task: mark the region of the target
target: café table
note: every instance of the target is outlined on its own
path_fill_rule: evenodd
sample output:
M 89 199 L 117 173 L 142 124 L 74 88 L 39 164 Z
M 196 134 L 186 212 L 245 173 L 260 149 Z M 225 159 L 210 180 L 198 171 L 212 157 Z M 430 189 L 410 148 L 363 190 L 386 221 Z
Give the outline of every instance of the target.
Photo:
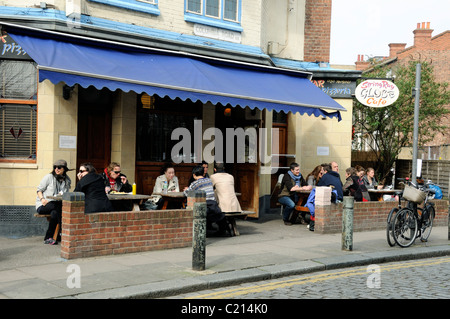
M 393 195 L 398 192 L 402 192 L 402 190 L 396 189 L 369 189 L 368 191 L 370 196 L 372 200 L 377 201 L 383 201 L 383 195 Z
M 116 193 L 114 194 L 107 194 L 108 199 L 111 201 L 130 201 L 132 205 L 132 211 L 140 211 L 140 207 L 139 207 L 143 202 L 151 197 L 150 195 L 143 195 L 139 194 L 133 195 L 129 193 Z M 56 196 L 48 196 L 49 199 L 57 200 L 61 201 L 62 199 L 62 195 L 58 195 Z
M 172 192 L 162 193 L 156 192 L 158 193 L 153 193 L 153 195 L 158 195 L 162 197 L 163 201 L 163 205 L 161 209 L 165 210 L 166 209 L 167 209 L 169 203 L 179 203 L 182 208 L 185 208 L 186 197 L 184 193 L 185 192 Z
M 111 201 L 131 201 L 132 205 L 132 211 L 140 211 L 140 206 L 143 202 L 151 197 L 150 195 L 146 195 L 138 194 L 134 195 L 129 193 L 122 194 L 118 194 L 117 193 L 113 194 L 107 194 L 108 199 Z
M 294 209 L 289 217 L 289 220 L 291 223 L 295 223 L 298 217 L 298 216 L 300 212 L 303 218 L 306 213 L 309 213 L 309 209 L 303 205 L 307 204 L 306 203 L 310 193 L 311 193 L 311 190 L 299 190 L 301 191 L 297 191 L 298 196 L 298 200 L 296 204 Z

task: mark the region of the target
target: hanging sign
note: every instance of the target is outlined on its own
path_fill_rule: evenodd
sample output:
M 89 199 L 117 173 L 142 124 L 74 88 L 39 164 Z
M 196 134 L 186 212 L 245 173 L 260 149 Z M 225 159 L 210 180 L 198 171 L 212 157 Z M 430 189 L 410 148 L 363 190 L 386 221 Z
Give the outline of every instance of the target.
M 396 101 L 399 96 L 399 91 L 397 86 L 393 83 L 387 80 L 365 80 L 358 85 L 355 90 L 355 96 L 360 103 L 367 106 L 376 108 L 385 107 L 392 104 Z

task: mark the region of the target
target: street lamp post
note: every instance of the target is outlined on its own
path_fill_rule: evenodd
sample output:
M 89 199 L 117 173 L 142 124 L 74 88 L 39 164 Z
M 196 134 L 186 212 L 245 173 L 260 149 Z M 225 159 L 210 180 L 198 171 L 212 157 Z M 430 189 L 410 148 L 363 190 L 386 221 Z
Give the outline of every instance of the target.
M 414 118 L 413 142 L 413 154 L 412 169 L 411 178 L 415 185 L 416 184 L 417 174 L 417 164 L 418 142 L 418 134 L 419 116 L 420 94 L 421 69 L 421 64 L 416 64 L 416 76 L 415 87 L 413 90 L 413 97 L 415 97 Z

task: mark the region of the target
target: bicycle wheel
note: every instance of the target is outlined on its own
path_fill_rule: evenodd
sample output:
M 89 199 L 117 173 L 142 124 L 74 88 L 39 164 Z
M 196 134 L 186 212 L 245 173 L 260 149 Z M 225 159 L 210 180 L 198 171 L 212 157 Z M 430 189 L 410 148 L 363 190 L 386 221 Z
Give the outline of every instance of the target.
M 415 216 L 413 211 L 407 208 L 403 208 L 395 215 L 392 226 L 393 232 L 393 236 L 395 241 L 399 246 L 403 248 L 408 247 L 415 241 L 418 230 L 417 219 Z
M 433 222 L 435 215 L 435 210 L 433 206 L 429 205 L 427 205 L 425 210 L 423 211 L 422 216 L 421 240 L 421 242 L 426 242 L 430 236 L 433 224 Z
M 394 238 L 393 235 L 393 226 L 392 228 L 393 222 L 394 216 L 395 216 L 399 209 L 397 208 L 393 208 L 390 212 L 387 219 L 387 224 L 386 231 L 387 241 L 389 245 L 389 246 L 393 247 L 396 243 Z

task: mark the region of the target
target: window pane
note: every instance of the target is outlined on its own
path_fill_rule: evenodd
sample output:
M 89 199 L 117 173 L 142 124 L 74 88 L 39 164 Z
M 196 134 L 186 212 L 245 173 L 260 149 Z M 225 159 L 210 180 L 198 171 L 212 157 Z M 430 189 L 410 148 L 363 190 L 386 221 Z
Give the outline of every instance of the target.
M 137 161 L 164 162 L 162 161 L 176 160 L 171 158 L 171 154 L 173 147 L 181 141 L 171 139 L 172 132 L 178 128 L 185 128 L 190 132 L 191 138 L 191 148 L 190 153 L 185 149 L 181 149 L 187 154 L 179 154 L 186 163 L 193 157 L 194 149 L 194 121 L 201 114 L 202 102 L 193 103 L 188 100 L 183 102 L 179 99 L 172 100 L 169 98 L 162 98 L 155 96 L 154 102 L 151 106 L 145 107 L 139 97 L 138 102 L 136 157 Z
M 201 13 L 201 0 L 187 0 L 187 10 L 191 12 L 200 13 Z
M 27 61 L 1 60 L 0 63 L 0 87 L 1 91 L 0 94 L 1 98 L 16 99 L 37 99 L 37 73 L 35 63 Z
M 219 0 L 206 0 L 206 15 L 210 16 L 219 17 Z
M 27 105 L 5 104 L 0 106 L 0 158 L 35 158 L 36 152 L 36 120 L 37 116 L 36 107 Z
M 224 10 L 224 19 L 235 21 L 237 21 L 237 1 L 239 0 L 223 0 L 225 1 Z

